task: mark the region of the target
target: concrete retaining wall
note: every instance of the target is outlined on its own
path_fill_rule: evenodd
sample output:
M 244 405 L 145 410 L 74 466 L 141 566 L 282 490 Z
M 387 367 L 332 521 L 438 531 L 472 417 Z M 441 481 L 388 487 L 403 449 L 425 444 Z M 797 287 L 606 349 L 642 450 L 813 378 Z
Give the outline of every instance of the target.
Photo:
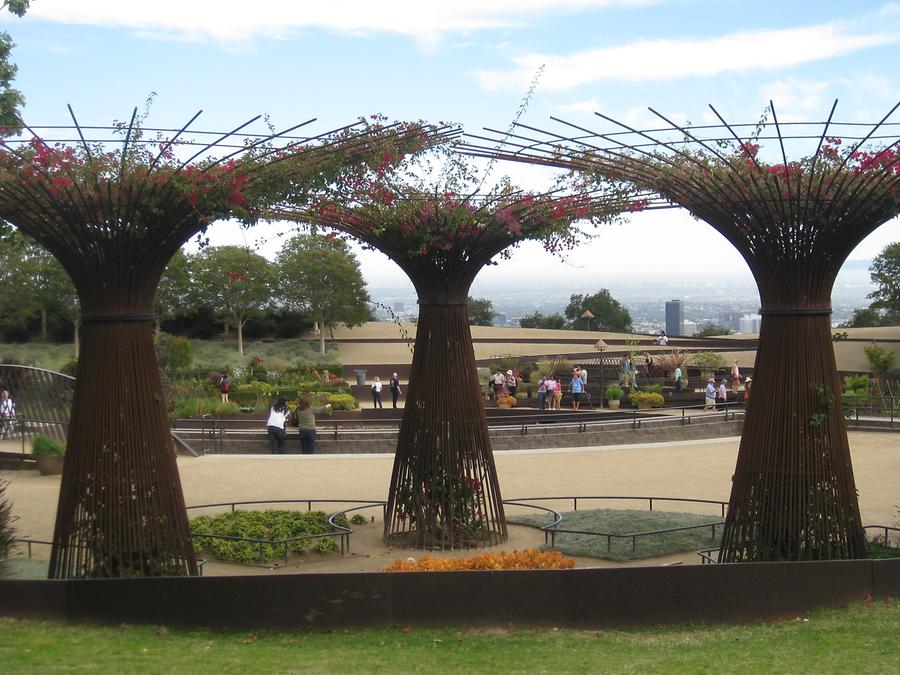
M 670 420 L 656 418 L 651 422 L 644 422 L 640 428 L 633 428 L 630 422 L 591 427 L 581 432 L 572 426 L 560 427 L 551 424 L 529 426 L 527 434 L 523 434 L 520 428 L 508 429 L 491 429 L 492 446 L 495 451 L 520 449 L 561 448 L 689 440 L 741 436 L 743 424 L 742 419 L 725 422 L 720 420 L 705 422 L 696 421 L 683 425 L 678 417 Z M 336 441 L 333 433 L 319 431 L 316 442 L 316 451 L 320 454 L 393 453 L 396 446 L 397 430 L 374 431 L 342 432 Z M 222 454 L 265 454 L 271 451 L 266 433 L 233 433 L 226 433 L 222 448 Z M 214 446 L 202 440 L 201 435 L 183 431 L 178 435 L 196 451 L 215 452 Z M 300 441 L 296 430 L 290 430 L 286 445 L 288 455 L 300 453 Z

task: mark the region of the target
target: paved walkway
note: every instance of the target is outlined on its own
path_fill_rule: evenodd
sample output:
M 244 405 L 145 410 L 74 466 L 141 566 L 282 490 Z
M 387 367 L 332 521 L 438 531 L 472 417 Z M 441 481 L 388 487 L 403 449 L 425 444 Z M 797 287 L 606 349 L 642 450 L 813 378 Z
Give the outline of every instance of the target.
M 546 450 L 506 451 L 495 456 L 503 495 L 506 499 L 536 496 L 596 495 L 693 497 L 728 501 L 739 438 L 684 442 Z M 178 459 L 187 504 L 263 499 L 320 498 L 385 499 L 392 466 L 392 455 L 374 455 L 258 456 L 226 455 Z M 899 524 L 897 481 L 900 476 L 900 434 L 877 432 L 850 432 L 849 437 L 864 524 Z M 51 538 L 60 477 L 42 477 L 36 471 L 0 472 L 0 478 L 10 481 L 7 491 L 12 501 L 18 533 L 42 540 Z M 367 571 L 381 569 L 395 558 L 419 554 L 385 549 L 380 540 L 380 511 L 375 508 L 364 513 L 376 516 L 377 523 L 359 528 L 351 541 L 354 555 L 343 557 L 310 555 L 283 571 Z M 529 528 L 514 528 L 508 548 L 521 548 L 542 543 L 542 536 Z M 260 573 L 264 570 L 210 564 L 208 574 Z M 668 562 L 696 563 L 696 555 L 675 556 Z M 704 507 L 683 506 L 679 510 L 709 513 Z M 566 510 L 571 504 L 562 502 L 555 505 Z M 634 506 L 621 502 L 622 509 Z M 580 564 L 599 564 L 582 560 Z

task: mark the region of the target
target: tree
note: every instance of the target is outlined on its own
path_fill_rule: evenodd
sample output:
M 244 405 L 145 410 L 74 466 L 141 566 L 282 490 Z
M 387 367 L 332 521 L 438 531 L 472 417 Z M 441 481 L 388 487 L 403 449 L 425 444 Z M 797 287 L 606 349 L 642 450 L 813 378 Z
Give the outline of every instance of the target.
M 0 33 L 0 128 L 11 130 L 21 127 L 17 110 L 25 101 L 23 94 L 10 86 L 17 72 L 17 66 L 10 62 L 9 58 L 14 44 L 9 34 L 4 31 Z M 0 5 L 0 10 L 6 10 L 21 18 L 26 12 L 31 0 L 4 0 Z M 0 136 L 5 136 L 8 132 L 0 132 Z
M 527 315 L 519 319 L 519 327 L 526 328 L 555 329 L 566 329 L 566 318 L 558 313 L 547 315 L 543 315 L 540 311 L 536 311 L 531 315 Z
M 325 354 L 325 328 L 341 323 L 351 326 L 359 326 L 372 318 L 369 306 L 370 298 L 360 271 L 359 262 L 344 240 L 339 237 L 311 233 L 295 235 L 278 255 L 277 262 L 284 302 L 292 309 L 305 312 L 320 325 L 320 352 Z
M 155 298 L 155 306 L 158 332 L 162 321 L 173 318 L 177 315 L 189 310 L 191 305 L 190 298 L 192 291 L 188 259 L 183 250 L 179 250 L 171 259 L 162 276 Z
M 26 247 L 25 237 L 17 230 L 5 225 L 0 225 L 0 290 L 0 327 L 17 327 L 23 324 L 33 312 L 33 306 L 29 301 L 28 293 L 14 290 L 20 288 L 23 282 L 22 275 Z
M 735 332 L 728 328 L 714 324 L 708 323 L 695 335 L 698 337 L 707 337 L 727 335 L 731 335 Z
M 873 301 L 869 308 L 896 315 L 900 312 L 900 242 L 895 242 L 885 247 L 879 255 L 874 258 L 870 271 L 871 280 L 878 288 L 867 296 Z
M 879 326 L 881 322 L 881 317 L 877 310 L 868 307 L 855 309 L 851 317 L 845 322 L 841 323 L 839 327 L 844 328 L 858 328 Z
M 565 315 L 572 327 L 601 331 L 616 332 L 632 332 L 632 322 L 630 314 L 627 309 L 614 299 L 607 289 L 602 289 L 593 295 L 587 295 L 575 294 L 571 295 L 569 303 L 565 310 Z M 590 322 L 580 317 L 587 309 L 594 315 Z
M 467 301 L 468 311 L 468 316 L 470 325 L 483 326 L 491 326 L 498 313 L 493 310 L 492 301 L 482 298 L 474 298 L 469 296 Z
M 234 246 L 206 247 L 191 260 L 194 292 L 197 303 L 211 308 L 237 330 L 238 352 L 243 356 L 243 328 L 249 318 L 259 313 L 271 299 L 273 275 L 270 262 L 249 248 Z
M 874 342 L 872 344 L 865 347 L 864 351 L 870 366 L 871 371 L 874 377 L 876 389 L 880 392 L 882 379 L 895 365 L 897 358 L 895 353 L 884 348 Z
M 77 293 L 75 287 L 68 274 L 56 258 L 45 248 L 29 237 L 25 237 L 24 253 L 21 270 L 21 286 L 28 296 L 34 313 L 40 315 L 40 338 L 45 341 L 48 336 L 48 314 L 62 315 L 76 326 L 75 342 L 77 359 L 77 327 L 80 313 Z

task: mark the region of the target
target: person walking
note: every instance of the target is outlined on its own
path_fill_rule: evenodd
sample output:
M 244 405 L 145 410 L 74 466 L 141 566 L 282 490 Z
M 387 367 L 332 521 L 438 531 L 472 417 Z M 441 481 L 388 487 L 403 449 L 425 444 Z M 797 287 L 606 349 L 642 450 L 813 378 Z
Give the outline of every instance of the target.
M 316 414 L 324 412 L 327 414 L 331 409 L 331 404 L 327 404 L 322 408 L 311 408 L 307 398 L 302 397 L 298 400 L 295 415 L 296 425 L 299 429 L 299 434 L 302 454 L 315 454 L 316 427 Z
M 732 364 L 731 371 L 731 389 L 733 393 L 737 394 L 741 380 L 740 370 L 738 364 L 737 359 L 735 359 Z
M 394 372 L 389 382 L 389 386 L 392 397 L 392 407 L 396 410 L 398 399 L 402 392 L 400 386 L 400 382 L 398 378 L 398 374 Z
M 267 422 L 267 430 L 271 446 L 272 454 L 284 454 L 285 432 L 285 426 L 290 414 L 284 397 L 279 397 L 276 402 L 270 409 L 269 416 Z
M 705 399 L 704 412 L 709 410 L 716 411 L 716 392 L 717 394 L 714 378 L 709 378 L 705 391 Z
M 645 366 L 646 368 L 648 381 L 651 383 L 654 378 L 654 364 L 652 356 L 649 352 L 645 352 Z
M 373 397 L 373 408 L 379 408 L 383 409 L 381 398 L 382 384 L 379 377 L 375 375 L 371 389 Z
M 578 411 L 580 406 L 580 401 L 584 391 L 584 384 L 579 372 L 573 370 L 571 382 L 572 406 L 573 411 Z
M 676 366 L 674 373 L 675 385 L 675 393 L 679 395 L 682 391 L 683 382 L 682 384 L 682 371 L 680 366 Z
M 718 391 L 718 398 L 720 402 L 724 405 L 727 401 L 727 381 L 724 377 L 719 384 Z
M 622 355 L 619 360 L 619 383 L 622 387 L 627 386 L 628 378 L 628 364 L 626 356 Z
M 635 364 L 631 355 L 627 356 L 627 369 L 626 369 L 628 384 L 629 388 L 636 389 L 637 387 L 637 369 Z

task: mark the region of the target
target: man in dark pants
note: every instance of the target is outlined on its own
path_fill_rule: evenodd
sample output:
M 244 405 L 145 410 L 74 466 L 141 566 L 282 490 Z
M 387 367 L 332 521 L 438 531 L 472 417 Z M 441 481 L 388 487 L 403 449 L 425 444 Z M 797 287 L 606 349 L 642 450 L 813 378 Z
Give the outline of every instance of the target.
M 396 409 L 399 395 L 402 393 L 397 373 L 395 372 L 392 376 L 389 382 L 389 387 L 391 392 L 393 408 Z

